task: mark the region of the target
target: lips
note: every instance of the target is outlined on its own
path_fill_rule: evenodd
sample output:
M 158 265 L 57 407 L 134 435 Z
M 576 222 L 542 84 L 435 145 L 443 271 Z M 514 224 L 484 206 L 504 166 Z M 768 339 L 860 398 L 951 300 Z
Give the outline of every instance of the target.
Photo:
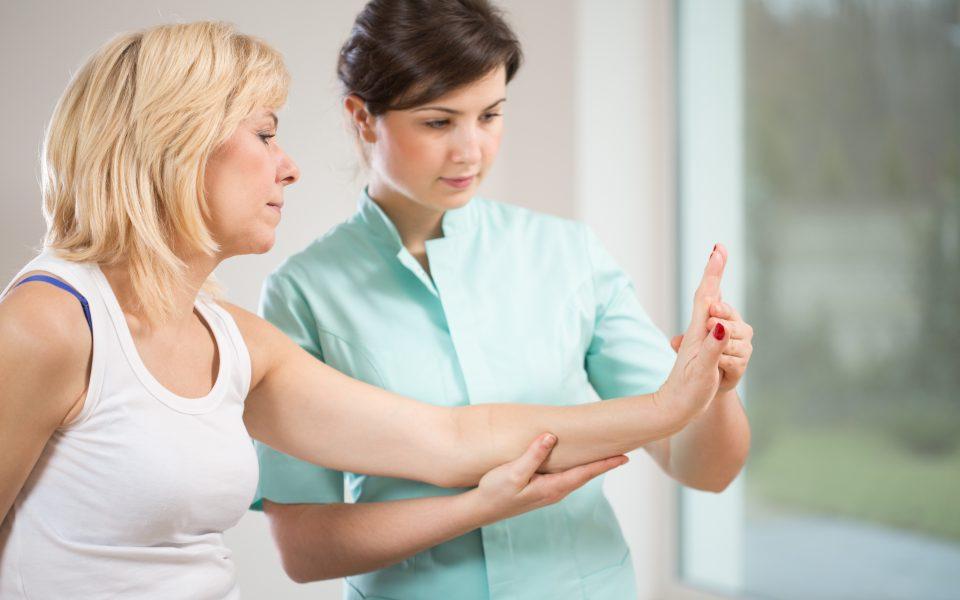
M 445 183 L 455 188 L 461 189 L 467 187 L 471 184 L 475 177 L 475 175 L 469 175 L 469 176 L 454 178 L 441 177 L 440 179 Z

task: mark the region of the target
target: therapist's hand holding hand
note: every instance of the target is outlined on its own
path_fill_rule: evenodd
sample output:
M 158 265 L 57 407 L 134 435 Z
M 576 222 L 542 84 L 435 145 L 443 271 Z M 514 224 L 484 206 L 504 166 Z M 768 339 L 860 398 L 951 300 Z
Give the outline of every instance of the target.
M 734 390 L 744 375 L 753 351 L 752 340 L 754 333 L 752 326 L 745 321 L 734 307 L 718 298 L 718 301 L 711 303 L 709 309 L 709 318 L 706 324 L 706 331 L 712 331 L 719 322 L 729 334 L 730 340 L 721 357 L 719 365 L 722 374 L 720 383 L 718 387 L 718 393 Z M 670 343 L 674 350 L 678 352 L 683 340 L 684 335 L 678 335 L 673 338 Z M 721 253 L 725 266 L 727 259 L 726 249 L 718 244 L 718 249 Z
M 476 510 L 481 514 L 484 524 L 490 523 L 530 511 L 559 501 L 594 478 L 629 461 L 628 457 L 621 455 L 574 467 L 564 471 L 548 474 L 537 473 L 558 441 L 554 434 L 543 434 L 532 443 L 522 456 L 490 471 L 482 477 L 476 489 L 467 493 L 476 504 Z
M 718 243 L 711 252 L 700 284 L 695 293 L 691 319 L 688 329 L 679 341 L 676 362 L 667 380 L 656 393 L 657 400 L 670 408 L 679 408 L 685 418 L 693 418 L 706 410 L 719 389 L 722 381 L 721 361 L 731 341 L 731 335 L 722 321 L 718 320 L 709 328 L 711 306 L 721 301 L 720 285 L 727 257 L 725 248 Z
M 730 334 L 730 341 L 721 358 L 719 365 L 722 375 L 718 393 L 734 390 L 744 375 L 753 351 L 752 340 L 754 332 L 752 327 L 744 321 L 735 308 L 724 302 L 717 302 L 710 306 L 710 318 L 707 323 L 707 329 L 713 329 L 719 321 Z M 684 336 L 675 336 L 671 341 L 671 346 L 678 352 Z

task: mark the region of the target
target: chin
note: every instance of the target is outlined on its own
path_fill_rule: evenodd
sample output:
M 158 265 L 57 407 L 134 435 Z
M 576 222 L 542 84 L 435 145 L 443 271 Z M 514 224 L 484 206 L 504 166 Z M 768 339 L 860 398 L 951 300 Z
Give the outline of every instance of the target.
M 242 254 L 263 254 L 269 251 L 274 247 L 276 239 L 275 231 L 252 236 L 245 242 Z
M 441 206 L 444 210 L 455 210 L 467 205 L 476 193 L 475 187 L 471 187 L 470 189 L 459 191 L 455 193 L 445 195 L 437 200 L 437 204 Z

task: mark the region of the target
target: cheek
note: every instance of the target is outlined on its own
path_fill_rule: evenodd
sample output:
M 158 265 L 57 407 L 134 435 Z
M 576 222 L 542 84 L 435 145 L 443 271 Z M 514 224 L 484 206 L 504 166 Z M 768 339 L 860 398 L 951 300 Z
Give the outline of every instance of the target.
M 405 180 L 420 179 L 426 177 L 433 178 L 437 168 L 443 165 L 444 149 L 438 137 L 420 134 L 414 130 L 409 130 L 389 137 L 382 148 L 383 162 L 393 180 Z
M 498 153 L 501 141 L 501 128 L 497 127 L 495 130 L 491 131 L 489 135 L 485 137 L 485 142 L 483 148 L 483 163 L 488 166 L 493 163 Z

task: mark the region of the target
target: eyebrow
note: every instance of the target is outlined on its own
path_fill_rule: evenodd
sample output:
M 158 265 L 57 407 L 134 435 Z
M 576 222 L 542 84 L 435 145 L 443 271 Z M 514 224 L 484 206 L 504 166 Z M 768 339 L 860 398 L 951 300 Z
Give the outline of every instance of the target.
M 433 110 L 459 116 L 462 112 L 447 107 L 439 106 L 426 106 L 414 109 L 410 112 L 415 112 Z M 496 101 L 482 110 L 484 111 L 489 110 L 506 101 L 505 97 Z

